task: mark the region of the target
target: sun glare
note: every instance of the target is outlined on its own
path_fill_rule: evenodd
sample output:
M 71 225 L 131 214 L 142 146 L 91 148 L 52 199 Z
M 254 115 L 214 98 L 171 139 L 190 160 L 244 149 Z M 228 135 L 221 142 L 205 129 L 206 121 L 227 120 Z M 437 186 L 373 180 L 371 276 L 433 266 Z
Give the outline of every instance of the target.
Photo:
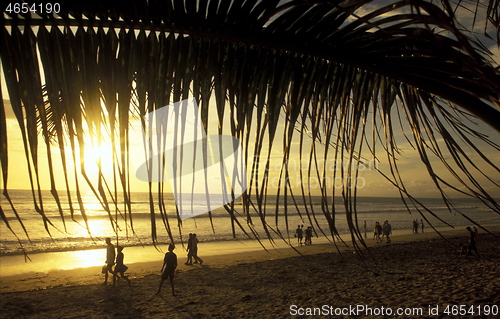
M 87 133 L 84 138 L 84 159 L 83 157 L 85 172 L 91 180 L 97 180 L 100 165 L 101 169 L 106 178 L 111 173 L 113 168 L 113 159 L 114 155 L 111 140 L 108 135 L 102 134 L 99 140 Z M 79 146 L 76 146 L 75 153 L 77 166 L 79 167 L 80 150 Z M 71 146 L 67 145 L 66 148 L 66 153 L 71 155 Z M 72 158 L 67 157 L 67 164 L 72 165 Z
M 65 264 L 62 269 L 86 268 L 88 267 L 104 265 L 105 257 L 105 248 L 101 249 L 93 250 L 75 251 L 70 253 L 72 262 L 71 264 Z
M 111 143 L 107 141 L 102 141 L 99 143 L 96 141 L 91 141 L 85 144 L 85 157 L 84 155 L 85 169 L 87 174 L 97 174 L 99 170 L 100 165 L 102 172 L 110 172 L 112 168 L 113 156 L 113 149 Z

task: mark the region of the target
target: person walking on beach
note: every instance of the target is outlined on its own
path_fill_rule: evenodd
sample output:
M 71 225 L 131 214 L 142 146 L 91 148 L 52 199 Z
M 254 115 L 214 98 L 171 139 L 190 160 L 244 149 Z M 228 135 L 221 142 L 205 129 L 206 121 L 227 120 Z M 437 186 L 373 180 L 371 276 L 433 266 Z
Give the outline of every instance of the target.
M 105 239 L 106 241 L 107 246 L 106 255 L 106 262 L 105 260 L 106 265 L 104 271 L 104 273 L 105 277 L 103 285 L 107 285 L 108 279 L 110 272 L 113 276 L 113 286 L 115 286 L 115 282 L 116 278 L 114 275 L 113 268 L 114 263 L 115 265 L 115 247 L 112 243 L 110 238 L 109 237 Z
M 471 251 L 474 251 L 478 258 L 479 256 L 480 258 L 476 245 L 476 232 L 475 232 L 470 228 L 472 227 L 468 227 L 466 228 L 469 233 L 469 240 L 466 255 L 467 256 L 471 255 Z
M 382 242 L 382 237 L 381 239 L 382 231 L 382 227 L 378 221 L 375 224 L 374 230 L 375 240 L 376 238 L 376 243 L 378 243 Z
M 299 246 L 300 245 L 302 245 L 303 235 L 303 230 L 300 226 L 299 224 L 296 230 L 295 237 L 297 238 Z M 302 226 L 303 228 L 303 225 Z
M 172 291 L 172 295 L 175 296 L 174 283 L 174 277 L 175 271 L 177 267 L 177 255 L 172 251 L 176 248 L 172 242 L 168 247 L 168 251 L 165 255 L 163 264 L 161 270 L 162 273 L 158 290 L 155 294 L 160 294 L 164 281 L 168 278 L 170 282 Z
M 187 260 L 185 264 L 186 265 L 192 265 L 193 251 L 192 247 L 193 245 L 193 235 L 191 232 L 189 235 L 187 247 L 188 254 L 187 256 Z
M 421 232 L 424 233 L 424 223 L 422 219 L 420 221 L 421 228 Z
M 199 261 L 200 266 L 203 262 L 203 260 L 197 255 L 198 251 L 198 245 L 199 241 L 197 238 L 195 233 L 193 233 L 192 236 L 193 236 L 191 249 L 192 255 L 192 259 L 193 257 L 195 261 L 194 262 L 196 265 Z
M 382 226 L 382 234 L 381 241 L 382 243 L 386 234 L 387 223 L 387 219 L 386 222 L 385 220 Z
M 305 242 L 306 246 L 308 243 L 309 245 L 312 244 L 312 240 L 313 234 L 312 227 L 310 226 L 308 226 L 304 233 L 305 233 Z
M 390 236 L 392 233 L 392 227 L 388 221 L 387 219 L 384 223 L 384 226 L 383 231 L 386 238 L 386 243 L 391 243 Z
M 129 286 L 131 286 L 131 282 L 129 278 L 123 274 L 128 270 L 128 268 L 124 263 L 124 255 L 122 251 L 125 248 L 121 246 L 117 246 L 117 249 L 118 253 L 116 259 L 116 265 L 114 271 L 114 276 L 117 277 L 119 273 L 118 282 L 120 278 L 121 278 L 125 279 L 128 283 Z M 113 286 L 115 286 L 116 278 L 114 278 L 113 281 Z

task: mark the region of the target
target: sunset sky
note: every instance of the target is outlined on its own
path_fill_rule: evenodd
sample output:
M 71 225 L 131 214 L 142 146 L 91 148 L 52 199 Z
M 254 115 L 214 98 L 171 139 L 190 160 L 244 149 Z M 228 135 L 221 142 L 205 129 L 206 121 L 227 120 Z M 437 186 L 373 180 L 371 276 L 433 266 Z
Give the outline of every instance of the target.
M 398 165 L 408 189 L 412 190 L 412 194 L 421 197 L 435 197 L 439 196 L 427 174 L 425 167 L 421 162 L 418 154 L 400 134 L 399 143 L 403 155 L 399 157 Z M 8 125 L 9 160 L 9 189 L 25 189 L 30 188 L 24 151 L 21 137 L 16 119 L 10 114 L 7 121 Z M 364 196 L 391 197 L 399 195 L 394 187 L 382 177 L 374 168 L 376 166 L 385 173 L 389 173 L 384 150 L 380 146 L 377 152 L 380 162 L 375 161 L 367 155 L 368 166 L 360 171 L 358 181 L 360 186 L 359 195 Z M 100 149 L 89 141 L 85 148 L 90 151 L 86 156 L 87 169 L 90 176 L 96 176 L 96 166 L 91 164 L 97 159 L 99 153 L 106 158 L 111 156 L 109 145 L 103 145 Z M 300 182 L 299 169 L 303 169 L 303 174 L 307 174 L 306 166 L 308 162 L 305 156 L 301 164 L 298 155 L 298 138 L 294 142 L 295 152 L 290 163 L 291 170 L 290 179 L 292 186 L 298 186 Z M 282 150 L 280 141 L 278 137 L 276 143 L 273 147 L 272 158 L 270 170 L 270 186 L 275 188 L 278 184 L 278 176 L 281 163 Z M 46 163 L 43 159 L 46 154 L 45 146 L 41 143 L 40 150 L 41 172 L 43 189 L 50 189 L 49 177 Z M 147 183 L 136 178 L 135 174 L 131 179 L 132 191 L 147 191 Z M 482 133 L 496 137 L 498 142 L 498 133 L 491 128 L 482 125 Z M 500 191 L 492 184 L 490 187 L 486 186 L 493 196 L 500 197 Z M 499 155 L 493 150 L 485 154 L 495 162 L 499 160 Z M 63 174 L 56 174 L 58 186 L 62 190 L 64 186 Z M 111 166 L 109 162 L 103 161 L 103 167 L 104 171 L 111 171 Z M 436 162 L 435 169 L 442 172 L 447 177 L 441 164 Z M 329 161 L 327 165 L 331 172 L 334 168 L 335 161 Z M 494 169 L 487 169 L 491 176 L 495 176 Z M 137 161 L 133 161 L 135 166 L 131 167 L 131 172 L 137 168 Z M 54 155 L 54 163 L 61 163 Z M 340 187 L 339 180 L 336 180 L 336 187 Z M 58 149 L 54 147 L 53 151 L 57 155 Z M 314 180 L 311 185 L 314 193 Z

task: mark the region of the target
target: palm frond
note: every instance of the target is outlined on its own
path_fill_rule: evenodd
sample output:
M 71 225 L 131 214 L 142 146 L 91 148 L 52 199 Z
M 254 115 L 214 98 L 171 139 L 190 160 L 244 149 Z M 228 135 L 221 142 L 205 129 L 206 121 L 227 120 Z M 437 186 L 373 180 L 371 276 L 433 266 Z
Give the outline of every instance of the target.
M 489 176 L 464 150 L 470 148 L 498 174 L 498 164 L 486 155 L 486 149 L 499 149 L 495 140 L 461 124 L 466 113 L 500 131 L 500 74 L 490 62 L 489 52 L 458 28 L 452 4 L 446 1 L 439 5 L 426 1 L 394 1 L 364 14 L 364 8 L 371 2 L 358 0 L 321 2 L 301 1 L 210 1 L 188 2 L 172 0 L 160 2 L 123 1 L 118 5 L 108 2 L 75 2 L 61 7 L 61 12 L 36 15 L 8 13 L 2 17 L 1 57 L 11 101 L 23 138 L 35 205 L 49 231 L 50 220 L 45 216 L 40 192 L 38 158 L 39 131 L 47 144 L 52 196 L 58 201 L 58 187 L 55 183 L 49 142 L 57 143 L 65 159 L 64 144 L 68 139 L 72 147 L 73 171 L 81 215 L 87 221 L 79 189 L 82 177 L 106 211 L 112 224 L 122 217 L 132 225 L 129 160 L 131 155 L 129 124 L 132 117 L 145 115 L 171 102 L 194 97 L 200 104 L 204 127 L 208 130 L 211 98 L 215 99 L 219 135 L 223 134 L 226 121 L 232 135 L 245 141 L 245 156 L 252 173 L 241 214 L 231 206 L 226 207 L 232 223 L 248 234 L 242 218 L 256 237 L 250 212 L 254 210 L 267 237 L 288 237 L 288 222 L 279 226 L 280 207 L 276 206 L 273 217 L 265 209 L 269 192 L 284 197 L 286 222 L 288 196 L 318 230 L 334 239 L 338 236 L 336 202 L 342 198 L 346 219 L 355 247 L 363 243 L 357 222 L 357 176 L 362 157 L 367 154 L 378 160 L 376 149 L 382 147 L 386 154 L 390 173 L 384 175 L 399 191 L 403 200 L 411 203 L 423 217 L 436 216 L 409 193 L 397 165 L 399 149 L 395 129 L 403 128 L 405 137 L 418 152 L 431 180 L 449 208 L 453 210 L 445 188 L 478 198 L 495 212 L 500 214 L 500 207 L 476 176 Z M 92 181 L 85 171 L 84 135 L 87 131 L 98 137 L 108 131 L 114 153 L 111 182 L 106 179 L 99 164 L 98 180 Z M 158 184 L 158 203 L 154 203 L 154 185 L 149 184 L 152 241 L 157 241 L 156 213 L 160 214 L 169 236 L 173 241 L 172 223 L 182 224 L 178 213 L 168 212 L 162 199 L 164 184 Z M 298 195 L 288 181 L 291 141 L 299 139 L 299 160 L 306 159 L 310 163 Z M 277 189 L 269 186 L 271 151 L 278 143 L 280 134 L 284 135 L 282 165 Z M 311 182 L 317 178 L 322 199 L 321 214 L 312 204 Z M 498 13 L 492 0 L 486 14 L 498 30 Z M 4 184 L 7 189 L 7 150 L 2 146 L 2 168 Z M 341 168 L 330 173 L 319 162 L 334 159 Z M 341 190 L 327 185 L 324 180 L 329 176 L 343 180 Z M 434 168 L 436 158 L 450 171 L 452 181 Z M 66 194 L 70 194 L 69 169 L 64 166 Z M 326 218 L 329 229 L 321 229 L 317 218 Z M 156 145 L 145 143 L 145 153 L 152 154 Z M 498 177 L 489 177 L 487 181 L 498 186 Z M 120 193 L 125 203 L 122 209 L 117 206 Z M 476 146 L 477 139 L 482 141 L 481 148 Z

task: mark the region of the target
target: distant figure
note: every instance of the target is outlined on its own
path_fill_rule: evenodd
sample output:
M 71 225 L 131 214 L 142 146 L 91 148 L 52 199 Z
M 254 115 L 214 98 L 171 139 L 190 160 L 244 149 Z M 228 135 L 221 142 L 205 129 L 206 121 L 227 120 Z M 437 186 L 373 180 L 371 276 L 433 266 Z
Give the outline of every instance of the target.
M 413 222 L 413 233 L 418 233 L 418 221 L 416 218 Z
M 471 253 L 471 251 L 474 251 L 478 258 L 479 256 L 480 258 L 476 245 L 476 232 L 475 232 L 469 227 L 466 228 L 469 233 L 469 240 L 467 248 L 466 256 L 469 256 Z
M 189 237 L 187 247 L 188 254 L 186 263 L 184 264 L 187 265 L 192 265 L 193 249 L 192 251 L 193 241 L 193 234 L 191 233 L 190 232 Z
M 194 262 L 196 265 L 199 261 L 200 265 L 203 263 L 203 260 L 197 255 L 198 251 L 198 245 L 199 241 L 196 237 L 196 235 L 197 234 L 193 233 L 192 245 L 191 247 L 192 257 L 193 257 L 195 261 Z
M 177 256 L 173 251 L 175 248 L 174 244 L 171 243 L 168 248 L 168 252 L 165 255 L 163 264 L 161 270 L 162 274 L 158 290 L 155 294 L 159 294 L 163 285 L 164 280 L 169 279 L 171 285 L 172 291 L 172 295 L 175 296 L 174 283 L 174 277 L 175 271 L 177 267 Z
M 386 238 L 386 242 L 389 243 L 391 242 L 390 237 L 390 236 L 392 233 L 392 227 L 389 223 L 387 219 L 384 223 L 384 226 L 383 231 Z
M 312 227 L 310 226 L 309 225 L 305 231 L 305 244 L 308 245 L 312 244 L 312 235 L 313 237 Z
M 424 233 L 424 223 L 422 219 L 420 221 L 421 228 L 421 232 Z
M 295 237 L 297 238 L 299 246 L 300 245 L 302 245 L 303 235 L 303 230 L 300 226 L 299 224 L 298 226 L 295 233 Z
M 117 277 L 119 273 L 121 277 L 118 277 L 118 281 L 121 278 L 125 279 L 128 283 L 129 286 L 131 286 L 131 282 L 129 278 L 123 274 L 128 270 L 128 268 L 124 263 L 124 255 L 122 251 L 125 248 L 121 246 L 117 246 L 117 249 L 118 253 L 116 259 L 116 265 L 114 271 L 114 276 Z M 114 284 L 116 280 L 114 277 Z
M 367 237 L 367 223 L 368 222 L 364 221 L 364 227 L 363 225 L 364 229 L 364 234 L 366 240 Z
M 386 231 L 387 225 L 387 220 L 385 221 L 384 222 L 382 226 L 382 233 L 381 242 L 383 242 L 384 238 L 386 235 L 387 229 Z
M 375 238 L 377 243 L 382 242 L 381 233 L 382 235 L 382 227 L 378 221 L 375 223 L 374 232 Z
M 115 286 L 115 282 L 116 278 L 115 278 L 113 270 L 113 266 L 115 262 L 115 247 L 112 243 L 110 238 L 109 237 L 105 239 L 107 246 L 106 259 L 105 264 L 106 262 L 106 266 L 104 270 L 105 277 L 103 285 L 107 285 L 109 272 L 113 275 L 113 286 Z

